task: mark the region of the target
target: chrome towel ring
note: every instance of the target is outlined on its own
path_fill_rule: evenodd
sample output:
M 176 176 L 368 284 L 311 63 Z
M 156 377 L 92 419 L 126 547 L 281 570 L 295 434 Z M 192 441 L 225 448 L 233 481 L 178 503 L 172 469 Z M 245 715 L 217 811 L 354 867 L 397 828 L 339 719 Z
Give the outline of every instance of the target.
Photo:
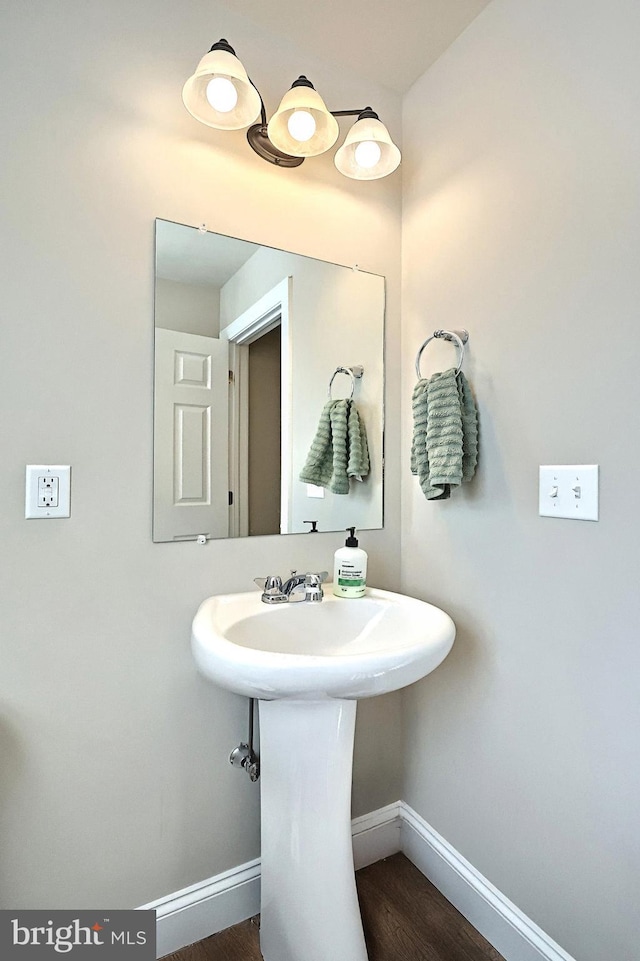
M 434 339 L 444 339 L 449 341 L 455 343 L 459 350 L 459 361 L 456 370 L 456 374 L 460 371 L 463 363 L 464 355 L 464 346 L 468 341 L 470 333 L 465 329 L 451 331 L 439 329 L 426 339 L 418 351 L 415 364 L 415 368 L 418 379 L 422 379 L 420 368 L 420 361 L 422 353 L 427 345 Z
M 352 367 L 337 367 L 329 382 L 328 395 L 331 400 L 331 390 L 333 382 L 338 373 L 342 373 L 348 375 L 351 380 L 351 388 L 350 399 L 353 398 L 355 389 L 355 381 L 363 376 L 364 369 L 362 365 L 356 365 Z

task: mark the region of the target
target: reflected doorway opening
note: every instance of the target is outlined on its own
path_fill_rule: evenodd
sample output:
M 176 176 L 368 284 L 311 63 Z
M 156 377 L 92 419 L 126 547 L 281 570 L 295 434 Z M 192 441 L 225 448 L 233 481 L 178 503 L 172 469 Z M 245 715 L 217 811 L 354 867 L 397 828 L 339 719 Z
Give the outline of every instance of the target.
M 289 338 L 291 277 L 284 279 L 220 332 L 220 338 L 229 341 L 229 536 L 245 536 L 286 533 L 290 532 L 290 492 L 292 483 L 290 343 Z
M 248 354 L 248 529 L 249 536 L 275 534 L 280 533 L 281 475 L 281 324 L 277 326 L 249 345 Z

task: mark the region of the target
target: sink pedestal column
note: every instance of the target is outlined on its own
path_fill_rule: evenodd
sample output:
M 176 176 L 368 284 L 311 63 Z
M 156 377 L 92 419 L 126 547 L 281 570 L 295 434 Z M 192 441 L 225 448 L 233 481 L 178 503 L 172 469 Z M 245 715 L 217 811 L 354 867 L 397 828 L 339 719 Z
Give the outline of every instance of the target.
M 284 699 L 259 702 L 261 759 L 261 910 L 260 943 L 264 961 L 368 961 L 355 885 L 350 812 L 353 747 L 357 701 L 333 699 L 315 700 Z

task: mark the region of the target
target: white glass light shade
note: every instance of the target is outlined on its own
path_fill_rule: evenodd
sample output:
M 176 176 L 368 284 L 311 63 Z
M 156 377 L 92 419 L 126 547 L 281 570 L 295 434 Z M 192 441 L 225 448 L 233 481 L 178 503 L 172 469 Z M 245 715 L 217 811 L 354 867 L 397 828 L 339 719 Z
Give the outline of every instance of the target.
M 392 141 L 385 125 L 378 119 L 366 117 L 357 121 L 348 133 L 344 143 L 336 153 L 334 161 L 337 168 L 341 173 L 353 179 L 364 180 L 379 179 L 393 172 L 399 165 L 401 158 L 401 152 Z M 376 162 L 375 156 L 377 152 L 375 147 L 379 148 L 380 155 Z
M 304 157 L 317 156 L 331 148 L 338 138 L 339 131 L 338 122 L 327 109 L 320 95 L 309 85 L 294 86 L 284 95 L 278 109 L 269 122 L 267 129 L 269 139 L 276 148 L 291 156 Z M 316 125 L 314 133 L 305 142 L 291 136 L 288 124 L 291 116 L 298 111 L 304 111 L 311 115 Z
M 230 130 L 244 128 L 255 122 L 261 112 L 261 102 L 259 94 L 249 80 L 245 69 L 239 59 L 227 50 L 217 49 L 209 52 L 201 59 L 193 75 L 186 81 L 182 93 L 183 102 L 188 111 L 199 121 L 214 128 Z M 229 82 L 234 88 L 237 95 L 237 103 L 230 109 L 223 101 L 224 110 L 216 109 L 216 99 L 212 92 L 207 93 L 210 82 L 216 78 L 220 78 Z

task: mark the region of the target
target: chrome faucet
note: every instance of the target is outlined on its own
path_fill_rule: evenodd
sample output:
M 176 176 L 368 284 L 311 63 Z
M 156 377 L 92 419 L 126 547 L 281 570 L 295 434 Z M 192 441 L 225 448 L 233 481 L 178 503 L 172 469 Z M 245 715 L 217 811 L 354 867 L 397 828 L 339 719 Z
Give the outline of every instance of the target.
M 263 591 L 261 599 L 264 603 L 272 604 L 302 601 L 307 602 L 321 602 L 323 598 L 322 582 L 326 580 L 329 573 L 325 571 L 318 573 L 309 572 L 302 574 L 292 571 L 290 577 L 283 582 L 279 576 L 271 575 L 266 578 L 255 578 L 254 581 Z M 293 599 L 292 595 L 300 592 L 304 589 L 304 597 Z
M 295 571 L 292 571 L 290 577 L 282 584 L 282 592 L 289 597 L 296 590 L 304 586 L 307 578 L 307 574 L 299 574 Z

